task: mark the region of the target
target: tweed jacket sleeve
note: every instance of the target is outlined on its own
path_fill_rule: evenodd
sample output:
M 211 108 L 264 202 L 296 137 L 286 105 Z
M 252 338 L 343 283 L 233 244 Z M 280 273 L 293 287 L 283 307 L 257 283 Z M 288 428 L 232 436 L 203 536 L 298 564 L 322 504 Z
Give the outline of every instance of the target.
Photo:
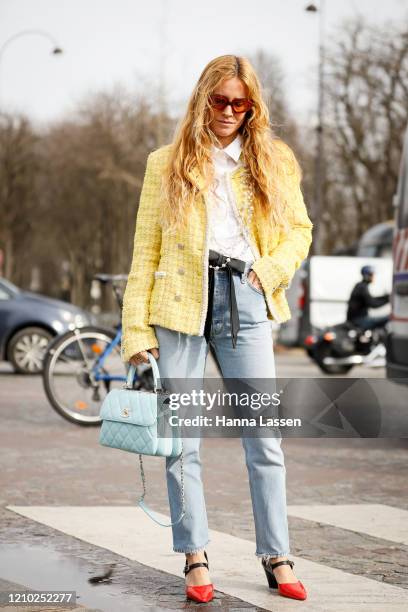
M 308 216 L 301 188 L 301 174 L 291 169 L 289 163 L 285 179 L 288 185 L 286 214 L 291 228 L 274 249 L 267 255 L 261 257 L 252 264 L 252 268 L 259 278 L 264 289 L 273 293 L 279 287 L 288 288 L 296 271 L 308 254 L 312 239 L 312 232 L 313 224 Z M 293 151 L 284 143 L 285 150 L 289 155 L 289 159 L 293 158 Z
M 123 299 L 121 355 L 122 361 L 127 362 L 135 353 L 154 347 L 158 348 L 159 344 L 152 326 L 148 324 L 149 312 L 149 303 L 154 280 L 154 272 L 157 268 L 160 256 L 161 238 L 161 226 L 159 220 L 159 197 L 161 177 L 154 152 L 148 156 L 143 184 L 140 198 L 136 224 L 132 262 Z

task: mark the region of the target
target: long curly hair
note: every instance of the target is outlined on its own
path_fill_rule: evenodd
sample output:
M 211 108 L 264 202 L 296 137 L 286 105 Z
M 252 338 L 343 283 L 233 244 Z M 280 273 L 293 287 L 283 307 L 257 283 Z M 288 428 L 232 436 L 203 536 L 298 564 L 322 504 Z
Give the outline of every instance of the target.
M 162 204 L 161 209 L 163 231 L 174 231 L 187 226 L 189 213 L 198 194 L 207 191 L 212 184 L 214 176 L 211 154 L 211 145 L 221 146 L 215 134 L 210 130 L 209 125 L 213 117 L 213 110 L 209 103 L 209 97 L 220 83 L 227 79 L 238 77 L 246 87 L 247 96 L 255 103 L 246 114 L 244 121 L 239 129 L 242 137 L 243 160 L 254 192 L 254 215 L 273 227 L 279 226 L 284 232 L 289 229 L 288 220 L 285 211 L 290 189 L 293 189 L 294 179 L 301 181 L 301 169 L 290 147 L 274 134 L 270 124 L 269 111 L 263 99 L 261 84 L 252 65 L 247 58 L 233 55 L 222 55 L 209 62 L 201 74 L 188 102 L 186 113 L 179 123 L 170 147 L 169 156 L 162 176 L 161 189 Z M 200 188 L 188 174 L 195 166 L 204 179 L 205 184 Z

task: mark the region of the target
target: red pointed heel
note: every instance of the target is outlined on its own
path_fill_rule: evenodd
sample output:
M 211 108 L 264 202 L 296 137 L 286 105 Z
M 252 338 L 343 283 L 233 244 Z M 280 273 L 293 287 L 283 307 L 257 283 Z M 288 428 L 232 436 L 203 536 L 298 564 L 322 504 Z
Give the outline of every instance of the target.
M 214 596 L 214 587 L 212 583 L 202 585 L 186 585 L 185 591 L 186 593 L 186 597 L 200 603 L 208 602 L 212 600 Z M 206 551 L 204 551 L 204 555 L 206 559 L 206 562 L 200 562 L 194 563 L 190 565 L 186 562 L 183 572 L 186 576 L 189 572 L 189 571 L 197 567 L 205 567 L 209 570 L 209 566 L 208 557 Z
M 285 597 L 300 600 L 305 600 L 307 597 L 307 592 L 303 584 L 299 581 L 295 583 L 278 583 L 274 574 L 273 571 L 276 567 L 283 565 L 289 565 L 293 570 L 294 562 L 287 560 L 278 562 L 271 564 L 267 563 L 263 558 L 262 563 L 268 582 L 269 588 L 278 589 L 279 594 Z

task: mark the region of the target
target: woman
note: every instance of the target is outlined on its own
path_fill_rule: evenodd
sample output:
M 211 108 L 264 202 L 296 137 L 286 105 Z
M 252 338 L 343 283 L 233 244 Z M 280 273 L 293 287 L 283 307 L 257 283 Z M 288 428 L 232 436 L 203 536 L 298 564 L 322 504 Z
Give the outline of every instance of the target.
M 268 112 L 255 71 L 246 58 L 226 55 L 214 59 L 204 69 L 195 87 L 172 144 L 161 147 L 149 155 L 139 206 L 135 235 L 133 260 L 124 297 L 122 359 L 136 365 L 148 361 L 147 350 L 157 358 L 161 377 L 170 383 L 166 387 L 173 392 L 172 380 L 176 378 L 203 378 L 209 344 L 213 349 L 224 377 L 275 378 L 275 372 L 271 321 L 284 322 L 291 317 L 285 293 L 296 270 L 307 255 L 311 242 L 312 224 L 307 214 L 300 187 L 301 170 L 291 149 L 271 132 Z M 261 558 L 269 586 L 278 589 L 280 594 L 297 599 L 306 599 L 306 591 L 292 571 L 293 563 L 286 558 L 289 552 L 285 486 L 285 470 L 280 437 L 242 437 L 248 471 L 256 534 L 256 556 Z M 197 601 L 211 601 L 214 587 L 209 579 L 208 558 L 205 548 L 209 541 L 206 511 L 200 471 L 199 438 L 185 438 L 184 443 L 184 492 L 187 511 L 182 521 L 173 526 L 173 549 L 186 555 L 186 595 Z M 173 522 L 180 512 L 180 458 L 166 458 L 166 474 L 171 515 Z

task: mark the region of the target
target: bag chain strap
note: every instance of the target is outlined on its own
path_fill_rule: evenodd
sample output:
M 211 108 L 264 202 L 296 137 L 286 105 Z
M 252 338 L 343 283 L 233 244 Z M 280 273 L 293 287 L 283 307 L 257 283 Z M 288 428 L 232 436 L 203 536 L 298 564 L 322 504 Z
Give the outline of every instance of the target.
M 181 513 L 179 519 L 175 522 L 179 522 L 185 514 L 185 499 L 184 476 L 184 472 L 183 459 L 184 449 L 182 443 L 182 450 L 180 456 L 180 461 L 181 483 Z M 139 459 L 140 469 L 143 491 L 138 503 L 143 502 L 147 491 L 146 486 L 146 479 L 144 470 L 142 454 L 139 454 Z
M 178 523 L 185 516 L 185 500 L 184 477 L 183 454 L 184 450 L 183 443 L 181 443 L 180 463 L 181 477 L 181 512 L 179 518 L 175 522 L 164 526 L 169 526 Z M 144 501 L 146 493 L 146 481 L 143 463 L 142 454 L 139 454 L 139 459 L 140 469 L 143 491 L 138 503 L 157 523 L 164 525 L 152 516 L 145 506 Z M 160 389 L 157 388 L 157 384 L 160 379 L 157 364 L 155 359 L 151 353 L 148 353 L 148 357 L 152 367 L 155 387 L 155 392 L 165 391 L 160 381 Z M 135 366 L 131 365 L 129 369 L 127 381 L 124 387 L 128 389 L 132 389 L 134 380 Z M 161 413 L 161 417 L 171 411 L 170 409 L 169 409 Z

